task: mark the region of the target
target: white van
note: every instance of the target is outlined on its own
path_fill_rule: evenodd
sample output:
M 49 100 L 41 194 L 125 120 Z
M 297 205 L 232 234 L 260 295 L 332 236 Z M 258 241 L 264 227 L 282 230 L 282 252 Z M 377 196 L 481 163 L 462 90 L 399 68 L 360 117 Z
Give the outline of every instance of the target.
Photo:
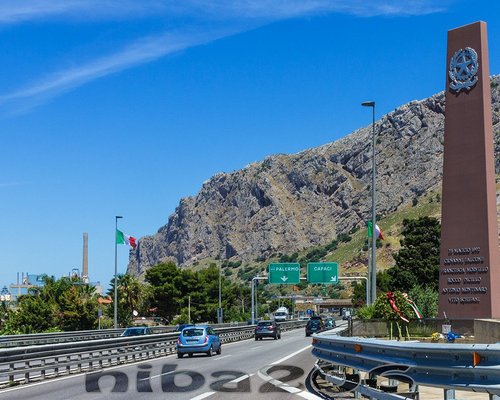
M 285 307 L 279 307 L 274 313 L 274 320 L 277 321 L 286 321 L 289 317 L 288 309 Z

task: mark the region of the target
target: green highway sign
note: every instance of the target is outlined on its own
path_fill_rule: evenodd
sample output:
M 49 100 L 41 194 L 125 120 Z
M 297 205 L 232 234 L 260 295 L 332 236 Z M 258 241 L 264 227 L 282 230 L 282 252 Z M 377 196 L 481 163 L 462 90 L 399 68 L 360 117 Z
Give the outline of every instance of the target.
M 270 284 L 298 284 L 300 281 L 300 263 L 271 263 L 268 267 L 268 275 Z
M 317 262 L 313 263 L 307 263 L 307 280 L 309 283 L 328 284 L 338 284 L 338 263 L 334 262 Z

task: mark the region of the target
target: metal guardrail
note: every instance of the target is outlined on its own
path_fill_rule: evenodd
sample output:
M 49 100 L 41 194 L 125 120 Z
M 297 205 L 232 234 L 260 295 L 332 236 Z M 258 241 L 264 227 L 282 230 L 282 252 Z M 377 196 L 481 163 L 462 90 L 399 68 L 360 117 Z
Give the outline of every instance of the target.
M 0 336 L 0 348 L 15 347 L 47 344 L 69 342 L 84 340 L 100 339 L 117 337 L 124 331 L 123 327 L 119 329 L 89 330 L 85 331 L 58 332 L 48 333 L 26 334 L 18 335 L 6 335 Z
M 116 329 L 110 329 L 75 331 L 30 334 L 10 335 L 6 335 L 0 336 L 0 348 L 27 346 L 60 343 L 73 342 L 78 341 L 119 337 L 126 328 L 120 328 Z M 153 326 L 152 329 L 154 333 L 170 333 L 176 331 L 176 326 Z M 249 324 L 243 323 L 225 323 L 212 325 L 217 328 L 240 326 L 246 326 Z
M 422 385 L 443 388 L 445 399 L 454 399 L 454 390 L 472 391 L 488 393 L 491 399 L 500 400 L 500 344 L 440 344 L 413 342 L 402 342 L 354 337 L 350 338 L 322 334 L 313 336 L 313 347 L 312 354 L 322 362 L 323 366 L 327 363 L 331 366 L 321 371 L 327 381 L 339 386 L 346 385 L 346 376 L 335 372 L 337 366 L 351 368 L 355 371 L 363 371 L 369 374 L 368 377 L 383 376 L 416 385 Z M 349 389 L 374 399 L 399 399 L 408 398 L 384 392 L 375 386 L 373 380 L 360 380 L 359 383 L 348 382 Z
M 154 358 L 176 353 L 176 347 L 178 332 L 129 337 L 119 337 L 30 346 L 0 349 L 0 386 L 31 382 L 74 373 L 88 372 L 110 366 Z M 248 325 L 241 327 L 227 327 L 215 329 L 221 339 L 222 343 L 226 343 L 253 338 L 255 325 Z M 300 328 L 306 324 L 302 321 L 281 322 L 282 331 Z

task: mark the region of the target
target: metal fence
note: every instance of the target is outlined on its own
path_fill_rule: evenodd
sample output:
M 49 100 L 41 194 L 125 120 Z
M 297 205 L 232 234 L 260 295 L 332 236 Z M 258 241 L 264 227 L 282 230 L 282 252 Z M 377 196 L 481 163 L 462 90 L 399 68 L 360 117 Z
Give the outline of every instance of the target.
M 80 331 L 58 332 L 46 333 L 11 335 L 6 335 L 0 336 L 0 348 L 15 347 L 37 345 L 72 342 L 86 340 L 101 339 L 119 337 L 126 328 L 119 328 L 115 329 L 88 330 Z M 176 326 L 152 326 L 153 333 L 171 333 L 176 331 Z M 238 326 L 247 326 L 247 323 L 234 322 L 232 323 L 217 324 L 211 325 L 217 328 L 231 327 Z
M 0 348 L 18 347 L 25 346 L 48 344 L 69 342 L 85 340 L 102 339 L 107 338 L 118 337 L 125 330 L 121 328 L 119 329 L 109 329 L 97 330 L 79 331 L 65 332 L 43 333 L 34 334 L 12 335 L 8 335 L 0 336 Z
M 312 354 L 318 359 L 317 368 L 325 379 L 333 385 L 376 399 L 393 399 L 418 398 L 418 385 L 423 385 L 444 388 L 444 399 L 454 399 L 454 390 L 462 390 L 488 393 L 491 399 L 500 400 L 500 344 L 440 344 L 369 339 L 322 334 L 314 335 Z M 404 398 L 396 393 L 387 393 L 385 388 L 377 384 L 377 376 L 393 381 L 392 390 L 399 383 L 404 382 L 409 384 Z M 360 372 L 364 372 L 365 379 L 361 379 Z
M 111 366 L 165 356 L 176 352 L 176 345 L 179 332 L 174 332 L 130 337 L 116 337 L 101 339 L 83 340 L 64 343 L 58 343 L 0 349 L 0 385 L 4 387 L 10 385 L 42 380 L 48 378 L 75 373 L 86 372 Z M 255 326 L 246 325 L 242 327 L 225 327 L 216 329 L 223 343 L 231 342 L 253 338 Z M 280 324 L 283 331 L 300 328 L 305 325 L 305 321 L 288 321 Z

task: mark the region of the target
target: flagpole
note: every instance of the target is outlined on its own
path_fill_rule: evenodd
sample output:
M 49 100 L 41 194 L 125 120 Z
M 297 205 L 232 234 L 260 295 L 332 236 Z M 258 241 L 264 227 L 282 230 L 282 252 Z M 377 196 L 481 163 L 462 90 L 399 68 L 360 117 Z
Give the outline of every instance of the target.
M 117 223 L 118 219 L 124 218 L 121 216 L 115 216 L 115 238 L 114 242 L 115 248 L 115 258 L 114 279 L 114 302 L 113 300 L 114 306 L 114 327 L 116 330 L 118 326 L 117 311 L 117 279 Z
M 372 227 L 371 259 L 371 262 L 368 275 L 370 280 L 370 305 L 375 303 L 376 297 L 376 236 L 375 232 L 376 226 L 376 176 L 376 165 L 375 158 L 376 154 L 375 147 L 375 101 L 368 101 L 361 104 L 363 106 L 372 108 L 372 176 L 371 189 Z

